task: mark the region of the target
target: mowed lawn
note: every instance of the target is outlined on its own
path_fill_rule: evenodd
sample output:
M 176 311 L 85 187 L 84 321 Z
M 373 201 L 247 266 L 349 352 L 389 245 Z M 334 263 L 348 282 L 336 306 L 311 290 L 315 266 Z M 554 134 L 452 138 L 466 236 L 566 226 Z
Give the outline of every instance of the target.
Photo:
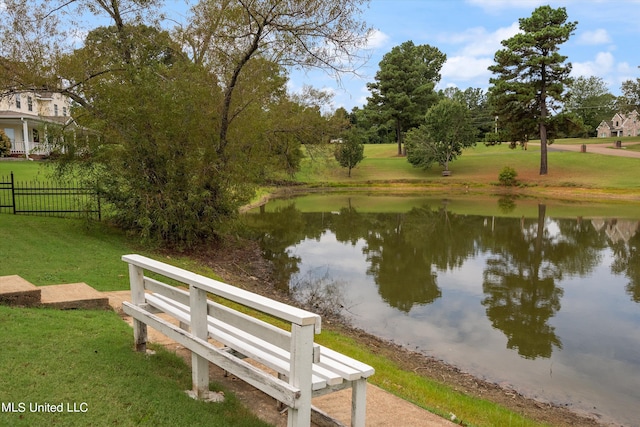
M 640 160 L 635 159 L 586 153 L 555 151 L 551 150 L 548 154 L 548 175 L 539 176 L 540 162 L 540 147 L 529 145 L 527 150 L 509 148 L 508 144 L 489 147 L 479 144 L 475 147 L 464 150 L 462 156 L 450 163 L 451 176 L 445 178 L 441 176 L 442 167 L 435 165 L 430 169 L 425 170 L 413 167 L 404 157 L 397 155 L 397 144 L 380 144 L 378 145 L 365 145 L 365 159 L 352 172 L 352 178 L 348 178 L 346 169 L 340 168 L 329 153 L 324 160 L 305 159 L 301 172 L 296 176 L 300 181 L 312 184 L 328 183 L 345 186 L 352 185 L 399 183 L 422 185 L 459 185 L 476 186 L 493 185 L 497 183 L 500 171 L 507 166 L 514 168 L 518 174 L 518 180 L 522 186 L 533 187 L 575 187 L 599 189 L 634 190 L 640 189 Z

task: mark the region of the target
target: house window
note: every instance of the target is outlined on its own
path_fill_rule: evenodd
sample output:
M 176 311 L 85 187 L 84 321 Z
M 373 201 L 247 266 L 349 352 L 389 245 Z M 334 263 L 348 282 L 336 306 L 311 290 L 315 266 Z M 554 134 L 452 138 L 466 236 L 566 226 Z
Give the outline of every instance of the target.
M 20 109 L 21 107 L 21 98 L 19 93 L 15 95 L 15 105 L 17 109 Z
M 32 129 L 32 138 L 34 143 L 39 143 L 39 133 L 37 129 Z
M 54 116 L 58 116 L 58 105 L 56 104 L 54 104 Z
M 619 126 L 619 122 L 617 120 L 615 123 L 616 128 L 617 127 Z
M 67 114 L 67 110 L 66 106 L 63 106 L 62 111 L 63 116 L 65 116 L 66 118 Z
M 27 103 L 28 111 L 33 111 L 33 98 L 30 96 L 28 96 L 27 99 Z

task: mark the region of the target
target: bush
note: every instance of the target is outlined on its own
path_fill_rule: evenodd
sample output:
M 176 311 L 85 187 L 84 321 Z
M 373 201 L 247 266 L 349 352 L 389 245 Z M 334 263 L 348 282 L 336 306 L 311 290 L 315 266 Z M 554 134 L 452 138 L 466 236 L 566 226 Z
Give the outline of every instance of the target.
M 499 181 L 501 185 L 506 186 L 515 186 L 517 183 L 516 176 L 517 178 L 517 172 L 512 168 L 507 166 L 502 169 L 499 175 Z
M 10 139 L 9 138 L 5 133 L 4 131 L 0 129 L 0 157 L 4 157 L 10 153 L 11 143 Z

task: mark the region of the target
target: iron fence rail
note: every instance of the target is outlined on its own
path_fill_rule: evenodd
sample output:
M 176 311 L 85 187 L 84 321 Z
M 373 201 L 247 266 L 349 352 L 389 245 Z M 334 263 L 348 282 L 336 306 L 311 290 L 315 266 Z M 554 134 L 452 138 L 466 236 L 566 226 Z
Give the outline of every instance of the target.
M 27 214 L 51 216 L 75 216 L 80 217 L 85 216 L 101 218 L 101 201 L 97 189 L 80 186 L 76 183 L 30 182 L 16 182 L 12 171 L 10 177 L 0 177 L 0 212 L 9 212 L 15 214 Z

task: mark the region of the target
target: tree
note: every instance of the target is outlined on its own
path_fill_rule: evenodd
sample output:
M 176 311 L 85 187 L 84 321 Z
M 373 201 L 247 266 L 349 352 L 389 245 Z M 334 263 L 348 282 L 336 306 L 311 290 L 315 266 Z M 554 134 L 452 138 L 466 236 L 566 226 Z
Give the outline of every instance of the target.
M 425 123 L 418 128 L 410 130 L 407 134 L 407 159 L 412 165 L 428 168 L 434 163 L 439 163 L 447 173 L 449 163 L 461 155 L 463 149 L 476 145 L 477 130 L 473 124 L 468 109 L 459 103 L 446 98 L 429 109 L 425 117 Z
M 192 57 L 197 64 L 206 64 L 213 68 L 224 93 L 219 122 L 219 135 L 216 151 L 224 159 L 229 142 L 228 133 L 231 124 L 243 107 L 234 102 L 234 94 L 237 89 L 237 83 L 246 67 L 258 56 L 285 66 L 296 66 L 305 68 L 318 67 L 325 69 L 337 76 L 351 70 L 356 50 L 365 45 L 369 32 L 364 23 L 358 19 L 362 7 L 369 0 L 313 0 L 302 2 L 263 0 L 219 0 L 215 1 L 202 1 L 192 9 L 193 18 L 190 24 L 181 31 L 181 37 L 190 49 Z
M 375 76 L 376 82 L 367 84 L 372 95 L 368 98 L 369 108 L 379 112 L 379 120 L 381 124 L 390 120 L 394 123 L 396 139 L 398 146 L 398 155 L 402 155 L 403 134 L 409 129 L 419 125 L 429 107 L 437 101 L 437 95 L 434 90 L 436 84 L 440 79 L 440 71 L 446 59 L 446 55 L 436 48 L 429 45 L 415 45 L 411 40 L 395 47 L 385 55 L 379 65 L 380 69 Z
M 478 138 L 483 139 L 487 133 L 491 132 L 494 128 L 495 123 L 494 118 L 490 112 L 487 100 L 487 94 L 480 88 L 468 88 L 463 91 L 456 87 L 449 87 L 439 92 L 441 97 L 445 97 L 465 105 L 469 110 L 471 119 L 474 125 L 478 130 Z
M 194 7 L 190 22 L 171 35 L 156 23 L 158 0 L 4 0 L 0 17 L 0 92 L 20 90 L 58 92 L 74 99 L 73 118 L 85 129 L 91 129 L 87 137 L 65 138 L 60 150 L 60 173 L 82 173 L 84 178 L 100 185 L 101 190 L 114 206 L 119 225 L 156 243 L 185 247 L 219 236 L 224 230 L 223 224 L 237 213 L 237 208 L 250 198 L 257 184 L 285 173 L 291 173 L 298 167 L 301 155 L 300 145 L 324 142 L 332 124 L 320 113 L 319 102 L 327 97 L 310 91 L 299 98 L 286 93 L 286 66 L 320 67 L 335 75 L 349 70 L 356 58 L 354 53 L 366 40 L 368 32 L 358 15 L 366 0 L 289 2 L 280 0 L 204 0 Z M 112 25 L 88 29 L 85 43 L 78 49 L 64 28 L 75 28 L 76 19 L 86 14 L 107 18 Z
M 640 78 L 637 78 L 635 81 L 631 80 L 627 80 L 623 82 L 621 86 L 622 96 L 619 97 L 618 102 L 618 109 L 623 112 L 629 112 L 635 109 L 640 108 Z
M 615 103 L 616 97 L 609 92 L 606 84 L 602 78 L 594 76 L 586 77 L 580 76 L 569 85 L 568 98 L 564 108 L 569 112 L 574 113 L 577 117 L 581 118 L 588 131 L 590 136 L 596 136 L 596 129 L 602 120 L 608 120 L 615 114 L 616 108 Z
M 569 75 L 572 64 L 564 62 L 568 57 L 559 54 L 559 46 L 567 41 L 577 26 L 577 22 L 567 22 L 566 8 L 553 9 L 549 6 L 541 6 L 533 11 L 531 17 L 518 19 L 521 32 L 509 39 L 502 41 L 504 48 L 496 52 L 494 59 L 496 64 L 489 67 L 496 77 L 489 80 L 492 85 L 490 89 L 494 111 L 502 123 L 509 123 L 508 134 L 512 141 L 525 141 L 529 134 L 535 132 L 539 133 L 541 144 L 540 175 L 548 174 L 547 147 L 549 141 L 547 133 L 550 117 L 550 111 L 554 109 L 555 103 L 564 101 L 563 91 L 565 86 L 571 82 Z
M 337 143 L 334 153 L 334 155 L 340 166 L 348 169 L 348 176 L 351 177 L 351 170 L 364 159 L 364 148 L 363 141 L 364 137 L 361 131 L 356 128 L 352 128 L 345 132 L 342 137 L 342 142 Z

